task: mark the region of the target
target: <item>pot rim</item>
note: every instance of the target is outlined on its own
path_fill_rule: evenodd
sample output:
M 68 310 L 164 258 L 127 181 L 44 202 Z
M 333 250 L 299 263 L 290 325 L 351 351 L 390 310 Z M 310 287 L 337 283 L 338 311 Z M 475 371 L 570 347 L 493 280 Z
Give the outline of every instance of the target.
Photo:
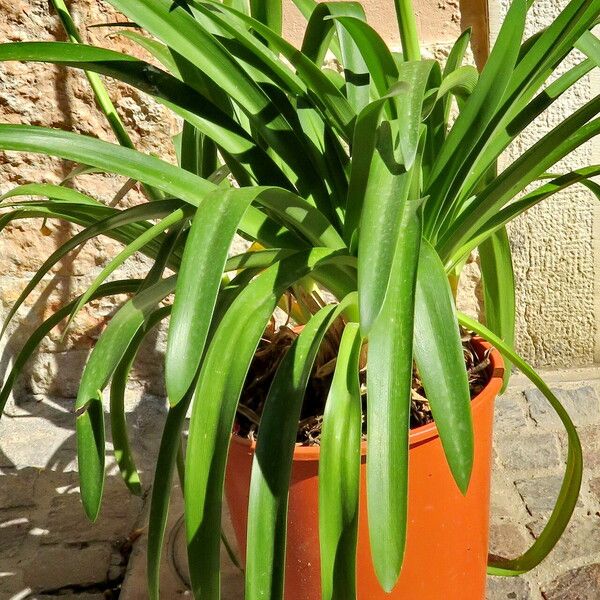
M 502 387 L 505 368 L 503 360 L 499 351 L 489 343 L 476 335 L 473 339 L 475 346 L 485 351 L 491 348 L 489 356 L 491 376 L 489 381 L 479 394 L 472 399 L 471 403 L 472 411 L 476 411 L 481 405 L 494 399 Z M 432 440 L 438 437 L 437 425 L 433 422 L 411 430 L 409 436 L 409 446 L 413 447 Z M 294 461 L 319 461 L 320 446 L 304 446 L 297 443 L 294 452 Z M 231 438 L 232 442 L 247 447 L 249 451 L 254 451 L 257 442 L 232 434 Z M 362 441 L 361 446 L 361 456 L 367 455 L 367 441 Z

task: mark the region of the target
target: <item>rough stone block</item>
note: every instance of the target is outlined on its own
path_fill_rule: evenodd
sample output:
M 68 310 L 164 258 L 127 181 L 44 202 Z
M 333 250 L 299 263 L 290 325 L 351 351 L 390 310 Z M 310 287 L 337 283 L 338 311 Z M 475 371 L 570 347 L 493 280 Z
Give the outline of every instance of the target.
M 522 393 L 508 393 L 497 398 L 495 406 L 494 419 L 494 426 L 496 430 L 501 433 L 511 433 L 526 427 L 529 421 L 527 414 L 524 398 Z
M 70 586 L 82 586 L 106 582 L 110 563 L 111 549 L 110 544 L 102 543 L 76 546 L 57 545 L 49 546 L 40 546 L 34 559 L 30 561 L 25 570 L 24 578 L 28 586 L 40 592 L 46 592 Z
M 100 515 L 95 523 L 91 523 L 85 516 L 78 491 L 72 489 L 67 493 L 60 494 L 53 490 L 47 492 L 51 497 L 50 507 L 46 521 L 48 533 L 43 540 L 44 544 L 64 543 L 71 544 L 99 542 L 104 541 L 110 544 L 126 538 L 133 527 L 136 519 L 142 507 L 142 499 L 132 496 L 118 477 L 109 477 L 106 482 Z
M 535 598 L 532 594 L 530 584 L 525 580 L 520 578 L 488 577 L 487 596 L 487 600 L 529 600 Z
M 589 488 L 590 492 L 596 501 L 600 503 L 600 477 L 593 477 L 589 482 Z
M 574 389 L 553 389 L 553 391 L 578 427 L 594 423 L 600 422 L 600 401 L 594 388 L 589 385 Z M 525 395 L 527 399 L 531 416 L 538 426 L 547 429 L 562 429 L 563 427 L 557 415 L 538 389 L 525 390 Z
M 498 522 L 490 524 L 490 530 L 489 547 L 490 553 L 500 556 L 510 558 L 517 556 L 524 552 L 530 544 L 530 540 L 526 536 L 525 528 L 509 522 Z
M 34 490 L 35 484 L 39 471 L 34 468 L 25 468 L 23 469 L 5 469 L 0 475 L 0 510 L 14 508 L 30 507 L 35 506 Z
M 562 482 L 562 476 L 558 475 L 557 476 L 535 477 L 537 478 L 519 480 L 515 482 L 518 491 L 530 512 L 535 513 L 541 511 L 551 511 L 554 507 Z M 578 506 L 582 506 L 581 500 L 578 500 Z
M 15 556 L 27 540 L 29 532 L 32 526 L 27 514 L 23 509 L 16 510 L 0 510 L 0 557 L 2 561 L 0 565 L 7 559 Z M 0 571 L 6 570 L 0 567 Z
M 593 564 L 583 567 L 574 569 L 562 574 L 545 587 L 544 592 L 544 598 L 547 600 L 598 600 L 600 597 L 600 564 Z
M 499 520 L 507 518 L 513 521 L 527 516 L 525 506 L 521 497 L 517 491 L 512 479 L 508 477 L 508 474 L 496 463 L 492 471 L 491 494 L 491 506 L 490 511 L 492 521 Z
M 600 468 L 600 425 L 590 425 L 592 426 L 582 427 L 578 429 L 579 436 L 581 441 L 583 454 L 584 467 L 589 470 L 595 470 Z
M 573 559 L 591 557 L 600 552 L 600 516 L 587 512 L 580 512 L 575 515 L 561 538 L 552 552 L 551 557 L 553 564 L 559 565 L 564 561 L 569 561 Z M 538 531 L 541 530 L 541 523 L 537 527 Z
M 551 433 L 519 435 L 503 435 L 499 432 L 495 437 L 499 459 L 508 470 L 515 471 L 525 471 L 535 469 L 546 469 L 559 466 L 562 460 L 559 450 L 558 437 Z

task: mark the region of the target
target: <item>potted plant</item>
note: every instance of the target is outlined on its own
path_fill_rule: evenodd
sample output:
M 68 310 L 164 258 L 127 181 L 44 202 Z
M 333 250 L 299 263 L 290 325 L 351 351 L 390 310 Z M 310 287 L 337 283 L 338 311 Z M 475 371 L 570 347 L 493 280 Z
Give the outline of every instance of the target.
M 581 450 L 573 424 L 548 387 L 513 349 L 515 290 L 506 224 L 535 204 L 577 182 L 594 189 L 598 165 L 563 174 L 551 172 L 553 165 L 599 132 L 598 97 L 577 109 L 499 174 L 495 168 L 499 155 L 522 130 L 598 64 L 598 42 L 590 32 L 600 14 L 599 0 L 571 0 L 550 26 L 522 42 L 530 0 L 514 0 L 482 72 L 463 63 L 471 32 L 460 35 L 444 66 L 421 57 L 410 0 L 395 0 L 403 53 L 392 53 L 367 22 L 359 3 L 294 0 L 308 21 L 301 51 L 281 38 L 281 1 L 254 0 L 250 3 L 155 0 L 108 0 L 132 21 L 121 32 L 154 56 L 156 64 L 83 43 L 63 1 L 53 0 L 70 41 L 1 43 L 0 60 L 42 61 L 84 70 L 121 146 L 68 132 L 23 125 L 0 124 L 0 149 L 43 153 L 142 182 L 149 202 L 120 211 L 64 186 L 29 184 L 5 193 L 2 227 L 19 218 L 63 219 L 84 228 L 48 258 L 10 311 L 7 322 L 47 271 L 66 253 L 94 235 L 108 235 L 125 244 L 83 295 L 51 316 L 26 342 L 4 384 L 0 401 L 5 402 L 16 376 L 43 336 L 93 298 L 125 292 L 132 296 L 112 318 L 88 358 L 75 408 L 82 501 L 89 519 L 97 517 L 103 490 L 105 439 L 102 391 L 110 384 L 110 417 L 115 454 L 126 485 L 139 494 L 140 484 L 125 425 L 123 395 L 129 371 L 141 342 L 152 328 L 170 316 L 165 364 L 169 408 L 154 477 L 148 533 L 148 597 L 157 599 L 159 564 L 172 480 L 177 467 L 184 484 L 186 526 L 192 591 L 196 598 L 218 598 L 222 501 L 225 486 L 244 556 L 247 599 L 280 598 L 300 598 L 397 598 L 484 597 L 493 399 L 510 375 L 501 358 L 515 365 L 539 387 L 566 426 L 569 444 L 568 464 L 557 505 L 533 547 L 518 559 L 493 559 L 488 569 L 495 574 L 514 575 L 530 570 L 548 554 L 566 526 L 576 502 L 581 478 Z M 183 119 L 177 166 L 135 151 L 98 75 L 116 78 L 153 96 Z M 482 268 L 486 326 L 456 311 L 455 296 L 463 264 L 477 248 Z M 150 257 L 154 264 L 143 281 L 106 280 L 135 251 Z M 575 46 L 587 56 L 543 88 Z M 227 256 L 236 233 L 252 244 L 245 253 Z M 344 72 L 322 65 L 330 50 Z M 189 436 L 184 448 L 181 434 L 191 405 Z M 273 323 L 277 306 L 288 314 L 281 327 Z M 471 386 L 466 368 L 481 375 Z

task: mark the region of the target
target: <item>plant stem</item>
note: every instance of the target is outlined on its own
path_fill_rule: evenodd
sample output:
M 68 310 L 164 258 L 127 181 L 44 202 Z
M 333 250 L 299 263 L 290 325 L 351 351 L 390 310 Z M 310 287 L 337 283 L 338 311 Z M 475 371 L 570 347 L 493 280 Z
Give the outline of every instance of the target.
M 421 59 L 419 40 L 417 31 L 415 15 L 411 0 L 395 0 L 395 4 L 404 59 L 407 61 L 417 61 Z

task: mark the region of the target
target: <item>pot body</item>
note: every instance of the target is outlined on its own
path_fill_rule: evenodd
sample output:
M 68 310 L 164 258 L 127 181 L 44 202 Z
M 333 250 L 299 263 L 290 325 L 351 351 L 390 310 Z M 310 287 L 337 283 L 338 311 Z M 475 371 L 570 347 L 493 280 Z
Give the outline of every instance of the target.
M 400 578 L 392 593 L 386 595 L 379 585 L 372 565 L 368 532 L 366 488 L 366 447 L 363 446 L 357 562 L 357 595 L 359 600 L 483 600 L 485 596 L 488 546 L 492 430 L 494 400 L 502 385 L 503 366 L 499 353 L 495 350 L 490 354 L 492 378 L 486 387 L 472 402 L 475 442 L 474 468 L 467 495 L 462 495 L 451 476 L 435 426 L 431 424 L 412 431 L 410 436 L 408 521 L 406 554 Z M 320 560 L 318 526 L 318 447 L 296 447 L 289 497 L 285 600 L 320 600 Z M 225 490 L 234 529 L 243 559 L 245 552 L 247 516 L 251 468 L 254 450 L 249 441 L 233 436 L 227 468 Z M 480 341 L 482 348 L 489 347 Z

